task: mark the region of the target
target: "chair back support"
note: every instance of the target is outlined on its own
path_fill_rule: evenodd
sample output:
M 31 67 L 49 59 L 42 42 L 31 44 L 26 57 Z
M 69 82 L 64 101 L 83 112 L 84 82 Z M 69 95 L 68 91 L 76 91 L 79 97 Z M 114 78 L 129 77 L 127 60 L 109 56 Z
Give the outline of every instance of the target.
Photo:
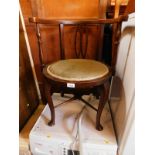
M 126 15 L 122 15 L 117 18 L 109 19 L 86 19 L 78 20 L 70 19 L 64 20 L 58 19 L 43 19 L 35 17 L 29 18 L 29 22 L 35 23 L 36 27 L 36 33 L 38 42 L 39 54 L 39 58 L 42 69 L 46 64 L 46 62 L 44 62 L 43 54 L 42 41 L 41 32 L 40 30 L 42 26 L 58 26 L 59 28 L 59 35 L 60 55 L 60 59 L 66 59 L 65 47 L 64 28 L 66 26 L 72 26 L 76 27 L 75 36 L 73 39 L 75 56 L 77 58 L 86 58 L 88 50 L 89 32 L 89 27 L 96 27 L 97 31 L 96 41 L 97 47 L 95 53 L 96 51 L 96 58 L 94 59 L 101 61 L 103 43 L 104 37 L 104 33 L 103 29 L 105 24 L 115 25 L 115 29 L 113 29 L 112 36 L 113 34 L 112 47 L 112 57 L 111 66 L 113 70 L 115 67 L 117 52 L 117 48 L 119 41 L 119 40 L 121 33 L 121 29 L 122 21 L 126 21 L 129 17 Z

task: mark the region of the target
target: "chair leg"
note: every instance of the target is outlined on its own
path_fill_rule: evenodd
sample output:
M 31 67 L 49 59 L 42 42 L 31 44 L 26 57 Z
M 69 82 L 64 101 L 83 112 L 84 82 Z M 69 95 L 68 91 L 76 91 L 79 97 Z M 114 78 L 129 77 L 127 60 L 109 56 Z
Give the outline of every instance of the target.
M 60 94 L 61 94 L 61 97 L 64 97 L 64 92 L 62 90 Z
M 100 118 L 104 107 L 107 100 L 108 100 L 109 90 L 109 81 L 106 81 L 102 87 L 100 89 L 100 95 L 99 104 L 96 117 L 96 129 L 100 131 L 104 129 L 103 128 L 101 124 L 100 123 Z
M 52 99 L 51 94 L 52 96 L 53 92 L 51 92 L 51 87 L 47 82 L 45 85 L 45 93 L 46 97 L 50 110 L 51 115 L 51 119 L 48 124 L 50 126 L 54 125 L 55 123 L 55 111 Z

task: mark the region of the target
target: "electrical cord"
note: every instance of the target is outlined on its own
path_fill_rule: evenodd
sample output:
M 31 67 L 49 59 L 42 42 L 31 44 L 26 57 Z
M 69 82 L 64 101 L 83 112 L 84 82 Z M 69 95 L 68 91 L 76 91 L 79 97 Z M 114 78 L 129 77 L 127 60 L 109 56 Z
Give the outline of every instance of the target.
M 79 131 L 79 127 L 81 127 L 80 123 L 81 125 L 81 117 L 85 108 L 86 108 L 86 105 L 84 105 L 81 110 L 77 115 L 76 122 L 77 120 L 77 130 L 76 135 L 73 141 L 70 146 L 70 150 L 72 151 L 72 155 L 75 155 L 73 148 L 75 144 L 76 140 L 77 142 L 78 136 L 79 134 L 80 136 Z
M 76 134 L 71 144 L 70 145 L 70 149 L 72 153 L 72 155 L 75 155 L 74 148 L 74 146 L 78 140 L 79 137 L 79 142 L 81 142 L 81 132 L 82 128 L 81 130 L 82 119 L 84 115 L 83 111 L 86 109 L 87 105 L 84 105 L 81 110 L 77 115 L 75 122 L 76 123 L 77 121 L 77 129 Z M 93 95 L 91 95 L 88 100 L 89 100 L 90 103 L 91 99 L 93 103 L 94 101 Z M 80 146 L 81 148 L 81 143 Z M 93 97 L 93 101 L 92 99 Z

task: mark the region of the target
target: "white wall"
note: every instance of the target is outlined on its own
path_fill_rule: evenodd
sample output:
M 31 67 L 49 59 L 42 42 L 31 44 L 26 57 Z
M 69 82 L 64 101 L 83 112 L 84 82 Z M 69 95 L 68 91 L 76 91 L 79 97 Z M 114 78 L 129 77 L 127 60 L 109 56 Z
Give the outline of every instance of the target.
M 135 79 L 135 31 L 134 14 L 130 14 L 128 22 L 124 22 L 122 26 L 122 34 L 118 52 L 118 54 L 116 66 L 116 74 L 121 80 L 121 95 L 120 100 L 111 100 L 110 103 L 112 109 L 112 113 L 114 120 L 114 125 L 116 130 L 116 134 L 118 142 L 118 154 L 121 155 L 134 155 L 134 111 L 135 83 L 134 84 Z
M 121 154 L 124 155 L 134 155 L 135 153 L 135 134 L 134 136 L 135 132 L 135 127 L 134 122 L 133 124 L 130 131 L 127 142 L 125 146 L 123 151 L 125 151 Z

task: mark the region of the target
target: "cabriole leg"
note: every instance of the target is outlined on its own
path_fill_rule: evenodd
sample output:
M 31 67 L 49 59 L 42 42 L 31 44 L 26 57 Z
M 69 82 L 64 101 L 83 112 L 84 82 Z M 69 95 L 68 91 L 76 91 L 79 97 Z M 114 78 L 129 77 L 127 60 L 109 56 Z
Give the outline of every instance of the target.
M 106 102 L 107 102 L 109 93 L 109 81 L 106 81 L 102 87 L 100 87 L 100 95 L 99 104 L 96 117 L 96 129 L 100 131 L 104 129 L 103 128 L 101 124 L 100 123 L 100 118 L 104 107 Z
M 55 124 L 55 112 L 53 103 L 51 95 L 54 93 L 52 91 L 51 93 L 51 88 L 50 84 L 46 83 L 45 86 L 45 93 L 48 104 L 50 109 L 51 115 L 51 119 L 48 124 L 49 125 L 51 126 Z

